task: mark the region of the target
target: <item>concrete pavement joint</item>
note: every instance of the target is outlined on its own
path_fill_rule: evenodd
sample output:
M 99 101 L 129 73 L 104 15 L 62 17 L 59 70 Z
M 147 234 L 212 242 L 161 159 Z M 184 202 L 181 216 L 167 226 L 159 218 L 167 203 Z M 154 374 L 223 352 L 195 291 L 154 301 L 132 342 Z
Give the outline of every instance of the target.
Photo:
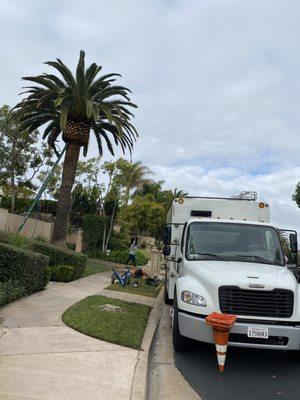
M 22 353 L 18 353 L 10 354 L 0 353 L 0 356 L 10 358 L 8 357 L 23 356 L 42 355 L 52 355 L 63 354 L 82 353 L 89 353 L 93 352 L 97 353 L 97 352 L 101 353 L 108 352 L 128 352 L 129 350 L 133 350 L 135 349 L 127 348 L 129 349 L 126 348 L 122 349 L 116 349 L 90 350 L 70 351 L 50 352 L 42 352 Z

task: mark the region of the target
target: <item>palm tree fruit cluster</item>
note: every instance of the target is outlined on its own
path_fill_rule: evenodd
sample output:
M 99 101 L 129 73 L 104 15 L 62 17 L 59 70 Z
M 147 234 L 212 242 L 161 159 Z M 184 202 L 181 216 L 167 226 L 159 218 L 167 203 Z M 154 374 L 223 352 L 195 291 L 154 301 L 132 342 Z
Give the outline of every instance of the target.
M 81 146 L 88 146 L 89 140 L 90 126 L 91 126 L 90 122 L 86 122 L 78 121 L 80 122 L 72 121 L 68 121 L 62 135 L 63 139 L 66 143 L 75 143 Z
M 129 109 L 138 107 L 129 99 L 130 89 L 114 83 L 121 74 L 109 73 L 99 77 L 98 75 L 102 68 L 95 63 L 85 68 L 85 53 L 81 50 L 75 74 L 59 59 L 44 63 L 55 69 L 56 74 L 46 73 L 36 76 L 23 77 L 23 80 L 30 82 L 30 86 L 26 86 L 23 94 L 27 96 L 13 108 L 17 110 L 16 117 L 21 131 L 26 129 L 29 133 L 39 128 L 45 126 L 43 138 L 48 138 L 48 143 L 58 155 L 56 143 L 61 134 L 67 145 L 66 150 L 60 191 L 52 240 L 54 243 L 64 246 L 67 232 L 67 226 L 71 203 L 71 193 L 74 181 L 81 148 L 83 145 L 83 155 L 87 154 L 90 130 L 94 132 L 101 157 L 103 153 L 103 147 L 105 143 L 110 153 L 114 156 L 114 145 L 121 147 L 123 154 L 127 149 L 131 153 L 138 134 L 132 122 L 133 114 Z

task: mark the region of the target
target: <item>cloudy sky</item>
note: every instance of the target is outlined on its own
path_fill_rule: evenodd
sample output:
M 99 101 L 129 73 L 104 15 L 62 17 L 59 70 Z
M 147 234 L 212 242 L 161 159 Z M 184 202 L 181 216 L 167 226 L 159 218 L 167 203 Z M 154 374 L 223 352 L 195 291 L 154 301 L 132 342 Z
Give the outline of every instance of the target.
M 279 227 L 294 227 L 300 231 L 300 211 L 290 198 L 300 177 L 300 0 L 89 0 L 72 2 L 60 0 L 0 0 L 1 65 L 0 86 L 0 104 L 16 104 L 21 87 L 20 76 L 42 73 L 49 69 L 42 62 L 58 57 L 74 68 L 80 49 L 85 49 L 88 61 L 103 65 L 103 72 L 122 72 L 121 83 L 132 89 L 134 101 L 139 105 L 135 122 L 140 134 L 134 153 L 134 160 L 141 160 L 156 173 L 156 179 L 164 179 L 167 187 L 184 189 L 191 194 L 224 196 L 236 194 L 243 190 L 257 191 L 260 197 L 271 204 L 271 218 Z M 89 151 L 90 156 L 97 155 L 96 143 L 92 141 Z

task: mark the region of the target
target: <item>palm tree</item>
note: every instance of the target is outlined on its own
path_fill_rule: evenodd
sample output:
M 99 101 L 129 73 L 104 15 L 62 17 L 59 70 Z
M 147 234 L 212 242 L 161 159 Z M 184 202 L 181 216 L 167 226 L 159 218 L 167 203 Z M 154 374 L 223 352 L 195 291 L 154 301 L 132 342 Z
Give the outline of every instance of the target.
M 148 181 L 147 176 L 153 173 L 148 167 L 143 165 L 141 161 L 138 161 L 133 163 L 123 162 L 123 167 L 120 163 L 120 172 L 119 179 L 121 184 L 124 188 L 124 204 L 127 206 L 130 198 L 131 191 L 135 189 L 140 190 L 144 182 Z
M 153 195 L 153 197 L 156 202 L 161 202 L 161 199 L 163 195 L 162 187 L 165 182 L 162 180 L 158 181 L 150 180 L 144 180 L 146 181 L 142 182 L 141 187 L 136 190 L 133 194 L 133 196 L 145 196 L 149 194 Z
M 43 137 L 48 137 L 48 142 L 55 150 L 55 141 L 61 133 L 66 145 L 66 151 L 56 217 L 52 240 L 56 244 L 65 245 L 68 219 L 71 201 L 71 192 L 74 182 L 81 146 L 85 147 L 82 154 L 86 155 L 89 142 L 89 134 L 92 129 L 96 137 L 100 155 L 103 155 L 103 139 L 110 153 L 114 155 L 112 140 L 123 149 L 123 153 L 127 148 L 131 152 L 137 133 L 131 122 L 133 115 L 127 107 L 137 107 L 130 100 L 129 96 L 130 90 L 124 87 L 113 84 L 119 74 L 111 73 L 97 77 L 102 67 L 94 63 L 85 69 L 85 53 L 81 50 L 75 77 L 64 63 L 60 60 L 45 62 L 60 73 L 59 77 L 53 74 L 44 74 L 37 76 L 24 77 L 23 79 L 34 84 L 25 88 L 27 97 L 15 106 L 21 129 L 26 129 L 31 132 L 47 123 Z
M 188 196 L 188 193 L 183 190 L 179 190 L 176 188 L 175 188 L 172 194 L 172 200 L 174 200 L 178 198 L 183 198 Z

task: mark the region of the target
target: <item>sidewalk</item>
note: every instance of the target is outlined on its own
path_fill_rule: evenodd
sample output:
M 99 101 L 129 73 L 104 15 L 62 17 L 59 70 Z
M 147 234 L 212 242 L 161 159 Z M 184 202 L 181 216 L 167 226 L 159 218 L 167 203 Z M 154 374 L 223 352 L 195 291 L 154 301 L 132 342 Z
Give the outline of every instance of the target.
M 138 351 L 95 339 L 82 334 L 64 325 L 61 319 L 61 315 L 65 310 L 76 302 L 90 295 L 99 294 L 124 300 L 153 305 L 156 299 L 140 296 L 103 290 L 110 282 L 110 272 L 89 276 L 67 284 L 51 282 L 46 290 L 10 304 L 0 310 L 0 318 L 2 322 L 0 329 L 0 400 L 63 400 L 108 399 L 129 400 L 131 393 L 134 374 L 138 359 Z

